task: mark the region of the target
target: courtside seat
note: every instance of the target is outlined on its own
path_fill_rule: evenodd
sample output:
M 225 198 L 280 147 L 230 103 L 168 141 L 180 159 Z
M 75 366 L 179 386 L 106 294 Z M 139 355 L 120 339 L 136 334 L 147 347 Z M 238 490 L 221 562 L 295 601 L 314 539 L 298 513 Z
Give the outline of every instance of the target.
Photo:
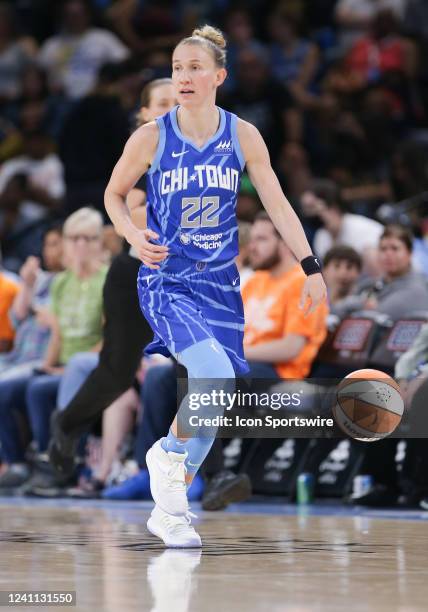
M 362 310 L 353 313 L 342 320 L 333 331 L 329 331 L 328 335 L 318 354 L 317 358 L 311 373 L 311 377 L 320 378 L 340 378 L 354 370 L 367 367 L 373 348 L 379 343 L 382 338 L 390 332 L 393 322 L 385 315 L 376 311 Z
M 415 310 L 410 312 L 406 317 L 396 320 L 387 334 L 382 337 L 373 345 L 371 353 L 367 364 L 371 367 L 387 371 L 392 374 L 396 362 L 402 353 L 406 352 L 410 347 L 424 324 L 428 322 L 428 311 Z

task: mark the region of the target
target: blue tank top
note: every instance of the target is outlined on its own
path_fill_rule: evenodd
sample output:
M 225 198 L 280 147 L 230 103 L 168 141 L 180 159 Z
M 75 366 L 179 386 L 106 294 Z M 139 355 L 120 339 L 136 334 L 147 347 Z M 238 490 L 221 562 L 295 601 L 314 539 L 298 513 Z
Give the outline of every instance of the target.
M 147 227 L 160 235 L 159 244 L 168 245 L 170 254 L 207 262 L 215 261 L 222 262 L 232 260 L 238 253 L 238 232 L 236 216 L 236 204 L 244 162 L 237 135 L 235 115 L 217 107 L 220 114 L 220 121 L 217 133 L 200 148 L 182 134 L 177 122 L 177 106 L 168 113 L 157 119 L 159 130 L 159 141 L 154 160 L 147 174 Z

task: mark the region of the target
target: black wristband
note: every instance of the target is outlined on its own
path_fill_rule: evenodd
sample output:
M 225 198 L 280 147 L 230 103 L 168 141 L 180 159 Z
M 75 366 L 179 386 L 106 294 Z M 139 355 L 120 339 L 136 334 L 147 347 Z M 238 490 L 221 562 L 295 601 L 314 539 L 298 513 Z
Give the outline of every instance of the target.
M 312 255 L 304 258 L 300 263 L 303 270 L 307 276 L 321 272 L 321 264 L 318 258 Z

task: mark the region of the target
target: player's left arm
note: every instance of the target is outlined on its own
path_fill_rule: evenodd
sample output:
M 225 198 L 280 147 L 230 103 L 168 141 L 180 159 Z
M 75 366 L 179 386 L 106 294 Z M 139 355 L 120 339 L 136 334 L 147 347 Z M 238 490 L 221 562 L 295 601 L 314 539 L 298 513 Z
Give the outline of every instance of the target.
M 272 221 L 285 242 L 299 262 L 312 255 L 311 249 L 305 235 L 303 228 L 297 215 L 284 194 L 275 173 L 272 168 L 267 147 L 257 128 L 251 124 L 242 120 L 238 120 L 237 131 L 240 144 L 250 179 L 256 189 L 261 200 Z M 313 311 L 326 297 L 326 288 L 321 272 L 308 275 L 303 289 L 299 307 L 304 308 L 309 298 L 306 310 L 306 314 Z

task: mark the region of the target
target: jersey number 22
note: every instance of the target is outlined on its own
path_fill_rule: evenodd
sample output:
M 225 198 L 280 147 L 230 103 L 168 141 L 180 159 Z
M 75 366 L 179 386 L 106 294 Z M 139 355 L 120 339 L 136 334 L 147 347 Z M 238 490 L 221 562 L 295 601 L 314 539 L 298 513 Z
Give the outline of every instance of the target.
M 216 227 L 219 225 L 219 210 L 220 200 L 219 196 L 205 196 L 203 197 L 186 197 L 182 199 L 182 207 L 181 228 Z

